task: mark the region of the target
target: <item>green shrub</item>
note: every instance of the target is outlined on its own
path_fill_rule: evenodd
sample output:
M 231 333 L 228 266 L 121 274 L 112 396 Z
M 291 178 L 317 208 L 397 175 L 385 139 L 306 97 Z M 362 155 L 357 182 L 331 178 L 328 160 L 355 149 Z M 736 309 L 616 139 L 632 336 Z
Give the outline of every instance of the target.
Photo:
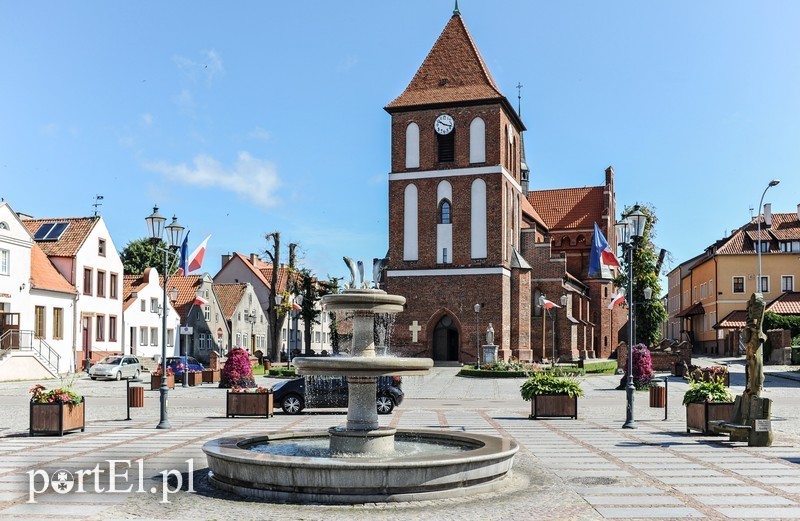
M 551 394 L 566 394 L 572 397 L 579 397 L 584 394 L 577 379 L 573 376 L 557 376 L 548 372 L 536 372 L 527 380 L 522 385 L 520 391 L 522 398 L 527 401 L 532 400 L 533 396 Z
M 269 376 L 286 377 L 291 377 L 296 376 L 296 373 L 294 367 L 289 368 L 281 367 L 271 367 L 268 372 Z
M 487 378 L 523 378 L 529 375 L 529 371 L 500 371 L 477 369 L 477 370 L 472 366 L 462 368 L 458 374 L 459 376 L 463 376 Z
M 690 380 L 690 387 L 683 396 L 683 404 L 693 403 L 714 402 L 729 402 L 733 400 L 733 396 L 720 377 L 710 381 L 704 381 Z

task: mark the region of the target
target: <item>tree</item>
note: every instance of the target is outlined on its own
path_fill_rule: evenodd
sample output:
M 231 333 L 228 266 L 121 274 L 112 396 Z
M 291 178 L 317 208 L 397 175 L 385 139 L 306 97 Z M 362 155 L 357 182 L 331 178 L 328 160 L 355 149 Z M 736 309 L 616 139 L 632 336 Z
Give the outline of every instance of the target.
M 270 358 L 273 363 L 279 363 L 281 358 L 280 342 L 280 332 L 278 328 L 278 307 L 276 303 L 280 256 L 280 232 L 275 232 L 266 234 L 265 238 L 268 244 L 272 242 L 273 246 L 273 250 L 266 249 L 265 252 L 273 266 L 271 281 L 268 320 L 271 336 L 271 349 Z
M 339 353 L 339 336 L 337 314 L 335 311 L 329 311 L 329 335 L 333 355 Z M 328 293 L 334 294 L 338 294 L 340 290 L 339 284 L 340 278 L 333 277 L 329 275 L 328 278 L 327 289 Z
M 157 268 L 159 272 L 163 271 L 164 255 L 163 251 L 160 251 L 156 248 L 166 249 L 166 244 L 162 239 L 155 245 L 148 237 L 130 241 L 119 253 L 124 269 L 124 274 L 141 274 L 148 268 L 152 267 Z M 176 264 L 169 269 L 171 275 L 177 268 Z
M 668 316 L 660 297 L 661 289 L 657 267 L 659 263 L 657 250 L 652 241 L 655 237 L 655 225 L 658 220 L 652 206 L 639 205 L 639 208 L 647 217 L 642 237 L 634 238 L 633 263 L 634 272 L 633 285 L 633 294 L 626 296 L 629 304 L 635 303 L 634 329 L 635 333 L 634 343 L 641 342 L 651 346 L 661 338 L 661 326 Z M 629 258 L 626 251 L 623 262 L 623 269 L 614 281 L 618 287 L 628 288 Z M 652 296 L 650 300 L 644 300 L 644 288 L 652 288 Z M 626 215 L 634 209 L 626 207 L 622 214 Z
M 319 318 L 322 313 L 321 309 L 317 305 L 323 295 L 328 293 L 327 285 L 321 285 L 308 268 L 301 268 L 295 272 L 294 281 L 293 293 L 302 297 L 298 314 L 303 319 L 304 325 L 305 355 L 311 355 L 312 326 L 319 323 Z

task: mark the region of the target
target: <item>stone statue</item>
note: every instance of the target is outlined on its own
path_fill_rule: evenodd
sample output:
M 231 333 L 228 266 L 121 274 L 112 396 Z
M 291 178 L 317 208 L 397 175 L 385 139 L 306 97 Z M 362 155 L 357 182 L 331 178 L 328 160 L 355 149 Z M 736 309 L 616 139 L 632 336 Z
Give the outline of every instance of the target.
M 486 333 L 486 345 L 495 345 L 494 342 L 494 331 L 493 327 L 491 323 L 489 323 Z
M 380 289 L 380 280 L 382 272 L 386 269 L 389 259 L 388 257 L 380 259 L 378 258 L 373 258 L 373 281 L 375 289 Z
M 359 276 L 359 288 L 367 288 L 369 284 L 365 281 L 364 274 L 365 274 L 364 265 L 363 261 L 359 260 L 358 262 L 357 260 L 357 265 Z
M 347 288 L 352 289 L 356 288 L 357 267 L 356 262 L 352 259 L 344 255 L 343 259 L 348 268 L 350 272 L 350 282 L 344 285 Z
M 753 293 L 750 298 L 747 307 L 747 316 L 744 334 L 744 339 L 746 346 L 746 361 L 748 372 L 748 378 L 743 396 L 746 401 L 751 397 L 760 397 L 763 389 L 764 380 L 763 363 L 763 345 L 767 337 L 762 331 L 765 306 L 765 302 L 761 293 Z

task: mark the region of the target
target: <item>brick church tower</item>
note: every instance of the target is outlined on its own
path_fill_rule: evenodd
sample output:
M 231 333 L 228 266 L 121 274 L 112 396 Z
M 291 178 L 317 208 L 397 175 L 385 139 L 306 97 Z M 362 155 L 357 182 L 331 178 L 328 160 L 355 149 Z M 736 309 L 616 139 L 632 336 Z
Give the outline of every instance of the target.
M 438 361 L 474 362 L 477 357 L 477 343 L 483 344 L 486 327 L 491 321 L 502 356 L 530 359 L 531 268 L 519 253 L 524 204 L 529 206 L 522 189 L 520 146 L 524 125 L 505 96 L 499 90 L 459 14 L 456 10 L 405 91 L 384 108 L 391 116 L 391 172 L 389 176 L 389 260 L 386 275 L 386 290 L 407 297 L 407 310 L 398 316 L 392 334 L 392 351 L 408 356 L 426 356 Z M 479 315 L 475 311 L 476 303 L 481 305 Z

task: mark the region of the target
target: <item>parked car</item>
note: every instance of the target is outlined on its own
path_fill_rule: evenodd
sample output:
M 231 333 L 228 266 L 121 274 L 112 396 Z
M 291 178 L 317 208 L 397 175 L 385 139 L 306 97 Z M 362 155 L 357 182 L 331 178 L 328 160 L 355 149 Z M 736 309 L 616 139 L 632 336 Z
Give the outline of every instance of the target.
M 183 356 L 178 356 L 174 357 L 167 357 L 167 365 L 174 373 L 176 380 L 182 379 L 184 367 L 189 369 L 187 370 L 202 371 L 205 367 L 193 357 Z
M 305 408 L 347 408 L 348 396 L 347 378 L 338 376 L 305 376 L 298 378 L 279 382 L 272 386 L 273 402 L 288 414 L 298 414 Z M 401 376 L 385 376 L 378 379 L 376 401 L 377 413 L 382 414 L 390 414 L 396 405 L 400 405 L 404 396 L 401 386 Z
M 92 380 L 99 378 L 108 378 L 118 380 L 124 377 L 139 377 L 142 368 L 139 359 L 133 356 L 113 355 L 109 355 L 90 367 L 89 374 Z

